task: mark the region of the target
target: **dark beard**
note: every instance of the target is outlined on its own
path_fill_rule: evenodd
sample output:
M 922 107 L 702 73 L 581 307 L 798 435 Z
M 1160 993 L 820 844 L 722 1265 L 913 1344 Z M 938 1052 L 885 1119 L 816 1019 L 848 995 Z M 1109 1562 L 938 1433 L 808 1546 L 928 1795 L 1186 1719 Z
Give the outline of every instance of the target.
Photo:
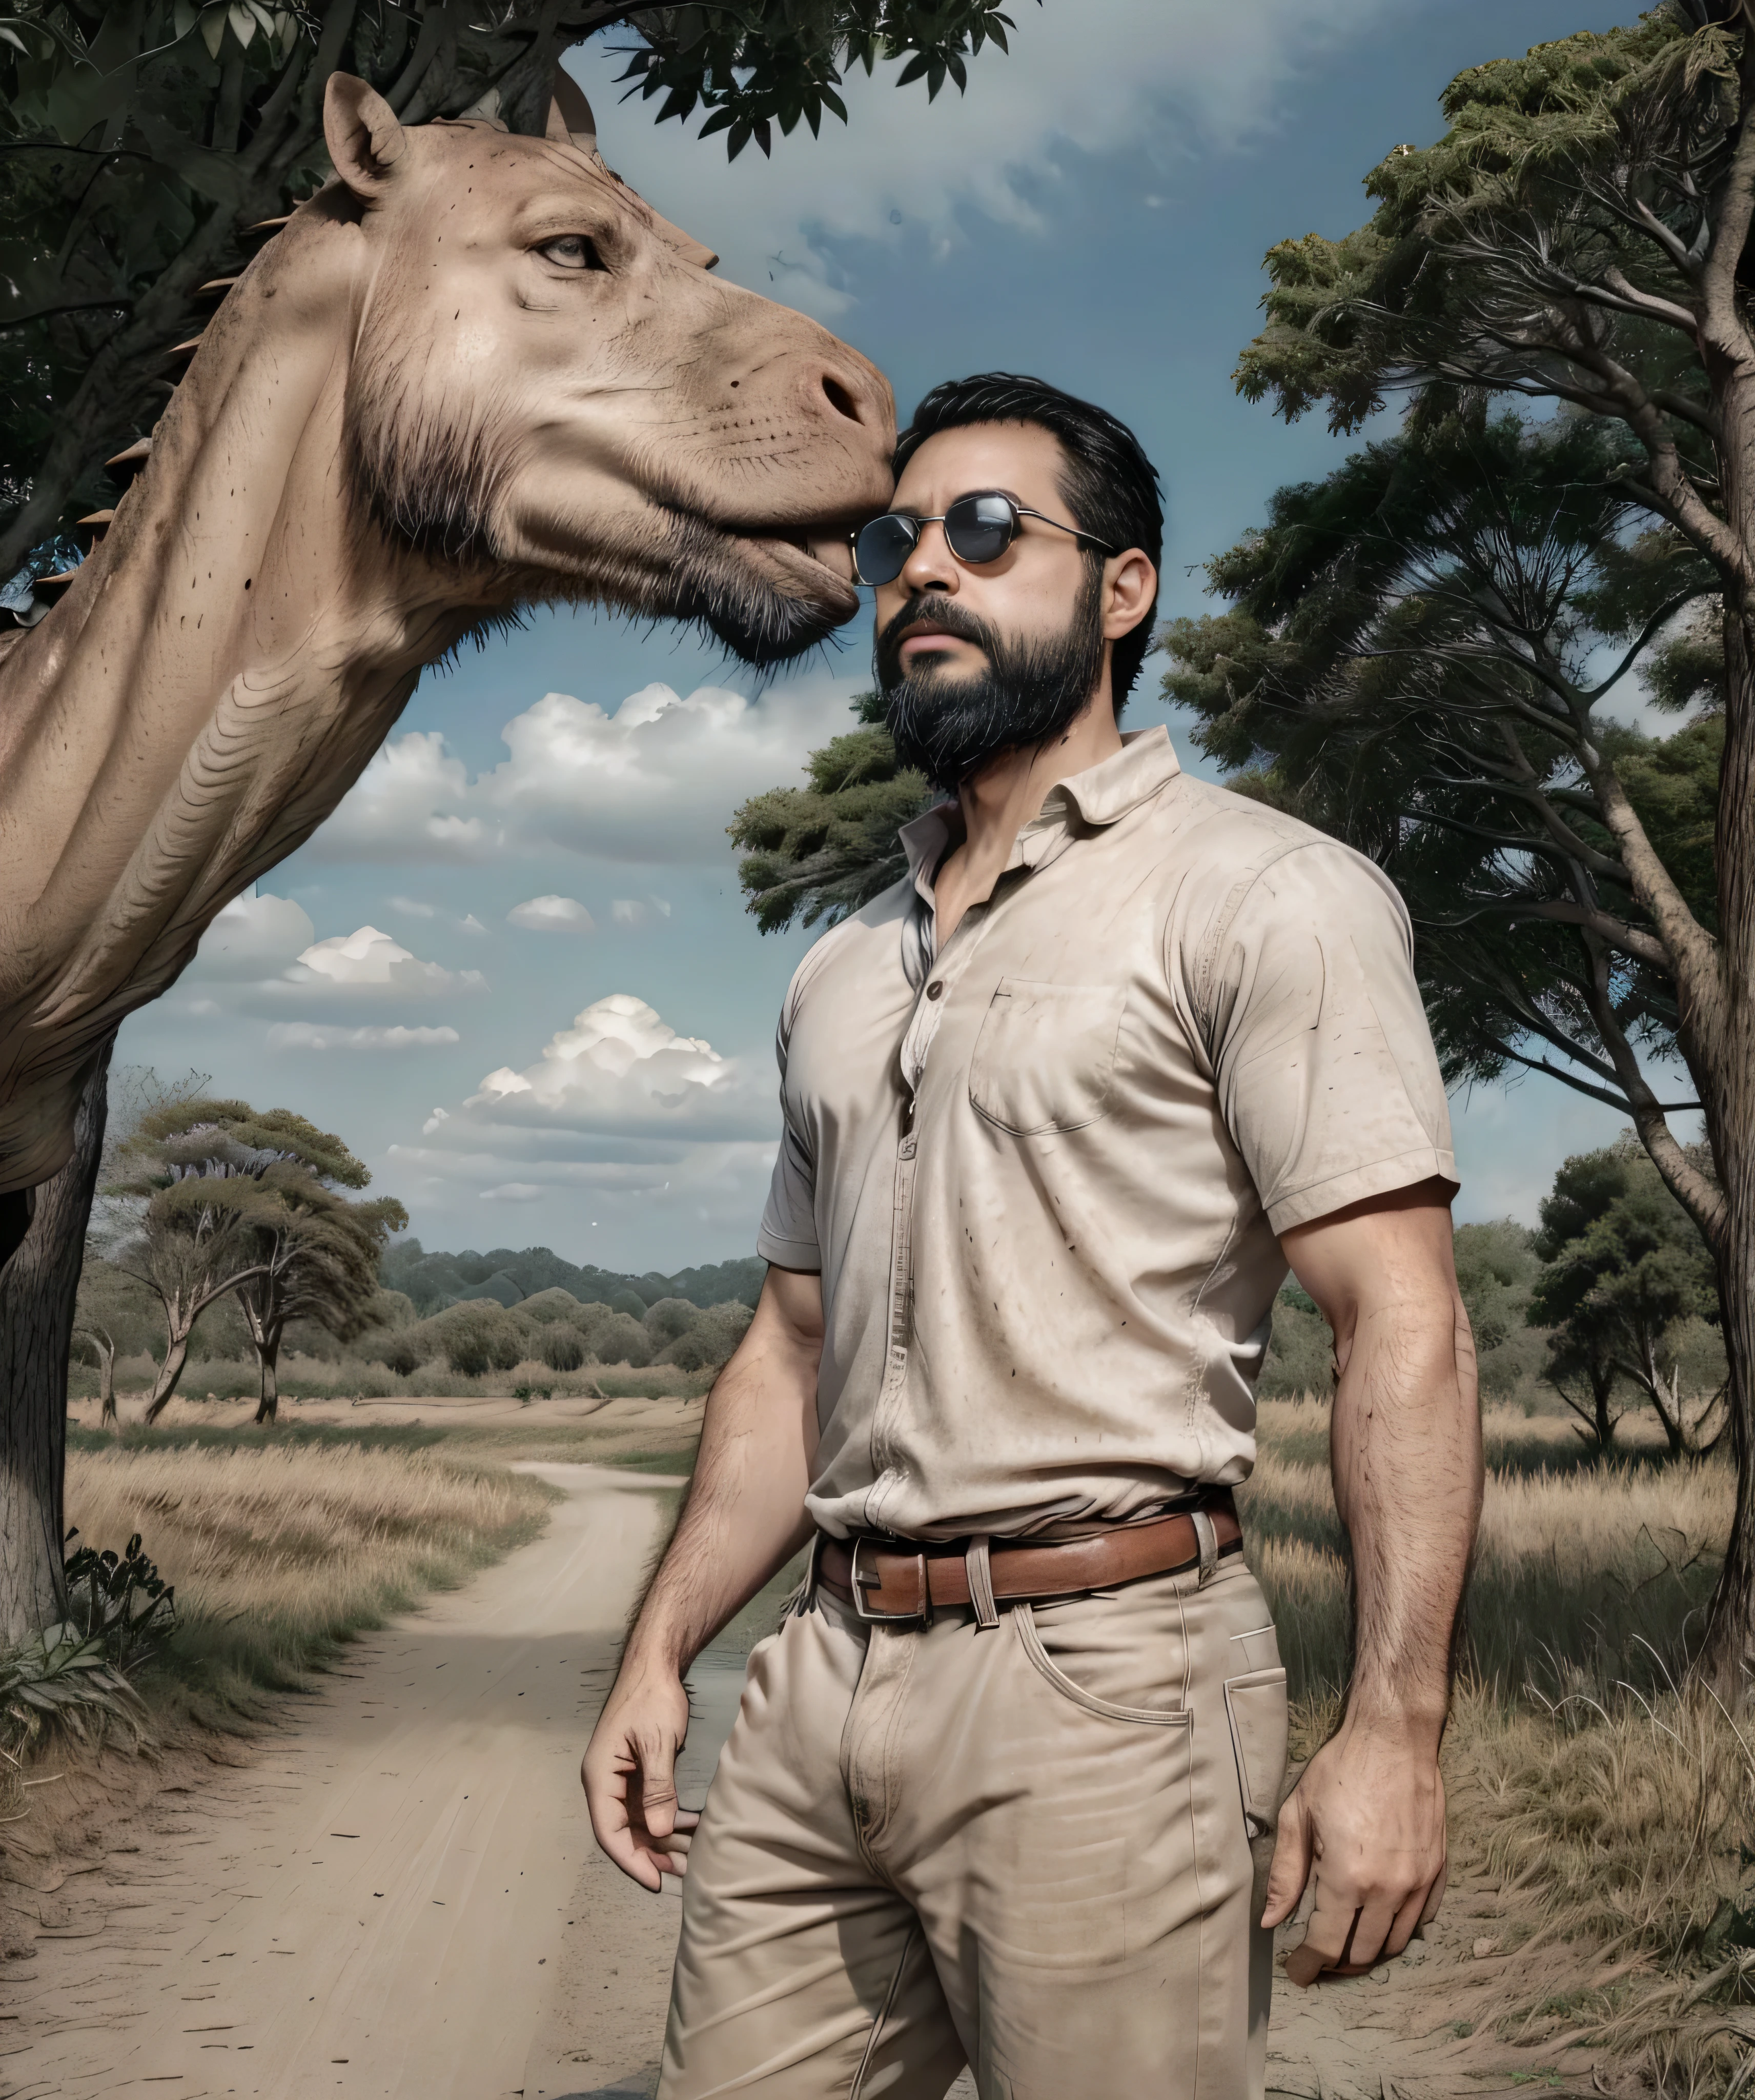
M 1056 739 L 1089 704 L 1101 669 L 1104 645 L 1100 608 L 1101 570 L 1094 568 L 1082 585 L 1067 629 L 1059 636 L 1021 642 L 1004 636 L 955 600 L 935 595 L 914 597 L 886 627 L 875 647 L 875 674 L 888 704 L 888 723 L 901 765 L 922 771 L 936 788 L 954 795 L 964 782 L 1003 752 L 1039 748 Z M 905 629 L 924 615 L 946 631 L 981 647 L 986 659 L 986 668 L 972 676 L 957 676 L 933 667 L 903 676 L 898 655 Z

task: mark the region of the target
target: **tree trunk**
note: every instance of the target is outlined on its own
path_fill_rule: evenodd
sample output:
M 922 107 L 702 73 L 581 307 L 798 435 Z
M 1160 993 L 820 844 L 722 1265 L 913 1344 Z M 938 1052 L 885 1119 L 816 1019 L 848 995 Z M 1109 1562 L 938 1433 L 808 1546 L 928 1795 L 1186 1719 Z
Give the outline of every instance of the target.
M 259 1425 L 276 1423 L 278 1402 L 277 1361 L 280 1336 L 276 1330 L 257 1343 L 261 1375 L 260 1399 L 254 1422 Z
M 37 1189 L 28 1230 L 0 1273 L 0 1645 L 12 1645 L 59 1620 L 64 1608 L 63 1498 L 68 1374 L 76 1297 L 104 1131 L 112 1037 L 101 1044 L 88 1070 L 75 1119 L 73 1153 L 64 1168 Z
M 1638 1383 L 1643 1387 L 1665 1430 L 1669 1452 L 1672 1459 L 1683 1456 L 1687 1448 L 1683 1430 L 1682 1410 L 1679 1387 L 1679 1369 L 1673 1374 L 1667 1392 L 1665 1377 L 1657 1360 L 1656 1349 L 1648 1339 L 1642 1338 L 1640 1358 L 1634 1370 Z
M 1600 1452 L 1606 1458 L 1612 1450 L 1617 1418 L 1610 1410 L 1614 1383 L 1612 1374 L 1607 1379 L 1593 1379 L 1593 1402 L 1595 1432 Z
M 118 1420 L 115 1392 L 115 1366 L 116 1350 L 113 1344 L 107 1348 L 99 1343 L 100 1374 L 100 1427 L 116 1427 Z
M 1720 911 L 1720 996 L 1711 1019 L 1713 1085 L 1702 1090 L 1709 1139 L 1726 1201 L 1723 1228 L 1715 1251 L 1723 1339 L 1728 1365 L 1726 1406 L 1736 1478 L 1734 1510 L 1724 1562 L 1710 1605 L 1697 1671 L 1735 1711 L 1746 1702 L 1755 1665 L 1755 655 L 1747 624 L 1749 615 L 1726 596 L 1725 628 L 1726 708 L 1715 845 Z
M 169 1335 L 165 1357 L 159 1370 L 143 1419 L 146 1424 L 153 1424 L 175 1395 L 175 1389 L 187 1360 L 192 1328 L 192 1321 L 179 1332 L 173 1331 Z

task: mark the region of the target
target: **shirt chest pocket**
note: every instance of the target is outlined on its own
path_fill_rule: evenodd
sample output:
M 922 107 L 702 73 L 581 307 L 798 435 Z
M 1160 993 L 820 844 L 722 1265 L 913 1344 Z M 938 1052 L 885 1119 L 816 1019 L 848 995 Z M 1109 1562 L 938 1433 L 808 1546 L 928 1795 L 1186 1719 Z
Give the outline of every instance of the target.
M 970 1067 L 969 1094 L 972 1106 L 990 1122 L 1014 1135 L 1030 1136 L 1074 1130 L 1099 1120 L 1109 1110 L 1126 987 L 1114 985 L 1069 985 L 1002 978 L 977 1035 Z

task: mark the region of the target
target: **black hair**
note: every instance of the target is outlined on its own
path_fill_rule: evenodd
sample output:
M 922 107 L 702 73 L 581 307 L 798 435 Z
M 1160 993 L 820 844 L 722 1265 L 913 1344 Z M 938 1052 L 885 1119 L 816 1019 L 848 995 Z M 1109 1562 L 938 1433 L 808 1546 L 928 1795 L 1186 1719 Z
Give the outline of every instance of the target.
M 1083 531 L 1119 549 L 1138 546 L 1159 567 L 1162 539 L 1162 499 L 1159 476 L 1132 431 L 1105 410 L 1032 377 L 993 372 L 942 383 L 925 395 L 897 442 L 893 463 L 897 478 L 922 443 L 941 431 L 981 424 L 1025 423 L 1043 428 L 1058 440 L 1066 462 L 1059 485 L 1074 521 Z M 1118 713 L 1134 684 L 1151 642 L 1157 604 L 1157 593 L 1135 627 L 1113 643 L 1112 685 Z

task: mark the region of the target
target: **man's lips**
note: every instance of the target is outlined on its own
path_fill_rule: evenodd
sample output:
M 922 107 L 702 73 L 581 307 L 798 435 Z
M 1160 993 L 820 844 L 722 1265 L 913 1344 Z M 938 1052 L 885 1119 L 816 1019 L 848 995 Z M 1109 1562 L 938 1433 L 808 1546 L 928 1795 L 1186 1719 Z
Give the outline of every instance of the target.
M 907 629 L 898 651 L 899 659 L 905 661 L 927 653 L 941 653 L 966 639 L 930 622 L 923 622 Z

